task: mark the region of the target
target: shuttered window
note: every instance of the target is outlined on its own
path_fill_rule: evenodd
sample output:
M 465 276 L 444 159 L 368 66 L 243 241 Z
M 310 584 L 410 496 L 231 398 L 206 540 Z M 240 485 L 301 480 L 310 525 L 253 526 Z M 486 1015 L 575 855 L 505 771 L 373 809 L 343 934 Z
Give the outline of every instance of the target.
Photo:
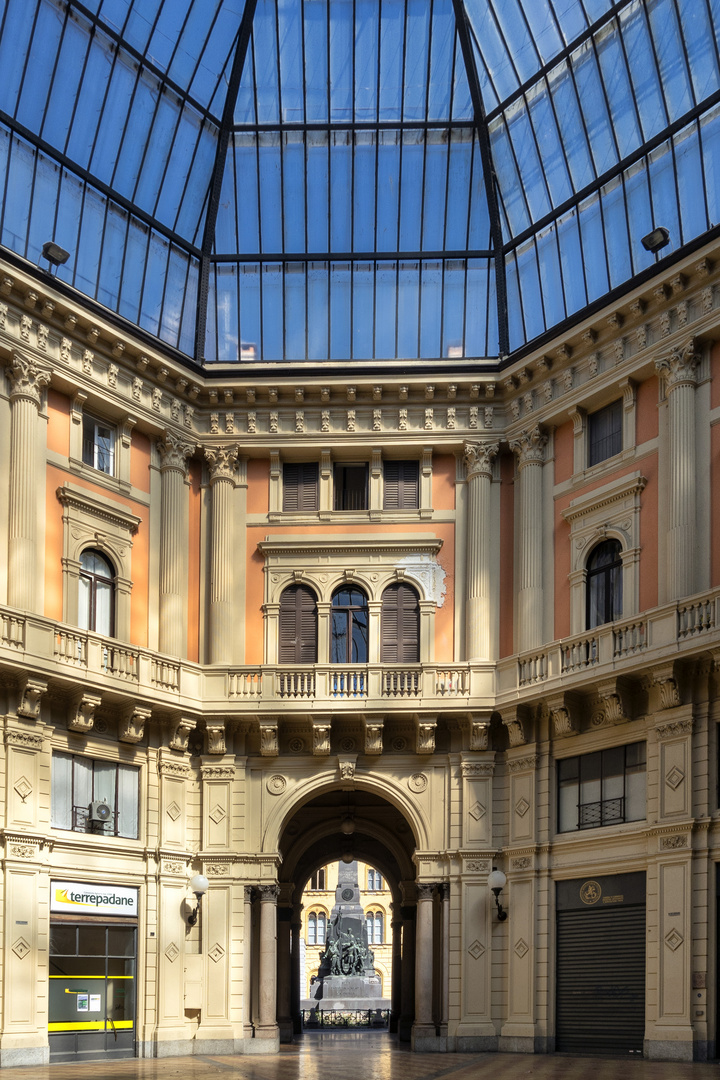
M 420 624 L 419 599 L 417 592 L 413 587 L 404 583 L 389 585 L 383 593 L 381 615 L 381 663 L 418 663 L 420 658 L 419 634 Z
M 317 604 L 314 592 L 307 586 L 301 584 L 288 587 L 281 595 L 279 621 L 279 663 L 311 664 L 317 662 Z
M 319 471 L 317 462 L 307 463 L 285 463 L 283 467 L 283 511 L 310 512 L 316 512 L 319 508 Z
M 417 509 L 419 505 L 419 466 L 417 461 L 385 461 L 384 466 L 384 480 L 383 509 Z

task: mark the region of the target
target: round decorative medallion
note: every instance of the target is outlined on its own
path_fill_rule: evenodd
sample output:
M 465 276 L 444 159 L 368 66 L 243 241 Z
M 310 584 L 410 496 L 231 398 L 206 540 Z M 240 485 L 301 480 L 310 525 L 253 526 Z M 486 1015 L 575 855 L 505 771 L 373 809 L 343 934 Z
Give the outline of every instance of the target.
M 403 737 L 396 737 L 392 743 L 392 749 L 397 752 L 402 752 L 406 750 L 407 744 L 407 740 Z
M 341 896 L 344 901 L 348 902 L 352 900 L 354 894 L 353 889 L 347 888 L 342 890 Z
M 103 734 L 107 732 L 108 728 L 108 724 L 107 721 L 101 718 L 97 718 L 99 719 L 95 719 L 93 727 L 95 732 L 99 734 Z
M 268 792 L 273 795 L 279 795 L 283 793 L 286 787 L 286 780 L 283 776 L 276 774 L 268 778 L 266 785 Z
M 288 745 L 291 752 L 297 754 L 303 752 L 305 748 L 303 738 L 295 737 L 290 740 Z
M 602 894 L 602 886 L 596 881 L 590 880 L 583 883 L 580 889 L 580 898 L 583 903 L 587 905 L 595 904 L 600 898 Z
M 356 742 L 354 738 L 350 737 L 346 737 L 340 740 L 340 748 L 342 752 L 348 753 L 353 752 L 356 748 Z
M 428 777 L 423 773 L 414 773 L 408 780 L 408 786 L 413 792 L 420 793 L 426 790 L 428 783 Z

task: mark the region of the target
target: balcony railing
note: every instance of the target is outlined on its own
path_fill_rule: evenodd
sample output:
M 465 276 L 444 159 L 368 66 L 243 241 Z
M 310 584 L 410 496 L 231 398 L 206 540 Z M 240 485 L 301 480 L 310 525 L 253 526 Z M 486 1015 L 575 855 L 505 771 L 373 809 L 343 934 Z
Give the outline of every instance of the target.
M 610 799 L 582 804 L 578 805 L 578 828 L 583 829 L 599 827 L 606 825 L 621 823 L 625 820 L 624 797 Z
M 118 695 L 147 696 L 172 708 L 272 712 L 275 703 L 301 711 L 318 706 L 351 713 L 358 704 L 380 710 L 392 703 L 394 708 L 410 712 L 421 707 L 485 711 L 556 689 L 582 688 L 591 679 L 636 668 L 640 657 L 644 666 L 668 657 L 668 650 L 678 657 L 707 647 L 720 633 L 720 588 L 676 604 L 667 605 L 574 636 L 550 642 L 538 649 L 500 659 L 497 663 L 349 664 L 208 666 L 174 658 L 10 608 L 0 608 L 0 660 L 16 664 L 19 659 L 39 677 L 51 677 L 74 686 L 79 678 L 88 689 L 100 692 L 113 688 Z

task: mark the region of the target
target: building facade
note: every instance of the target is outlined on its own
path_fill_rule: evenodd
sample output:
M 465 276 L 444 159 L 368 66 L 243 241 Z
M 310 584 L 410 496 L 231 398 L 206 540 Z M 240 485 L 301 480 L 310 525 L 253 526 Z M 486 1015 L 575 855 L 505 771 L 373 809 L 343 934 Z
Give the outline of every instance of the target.
M 151 1055 L 272 1051 L 299 1029 L 299 938 L 317 904 L 299 910 L 304 883 L 347 852 L 382 873 L 388 889 L 394 1026 L 418 1048 L 543 1052 L 613 1044 L 655 1058 L 691 1060 L 715 1053 L 718 1003 L 718 598 L 720 594 L 720 448 L 719 253 L 710 244 L 498 373 L 358 375 L 346 380 L 227 368 L 197 375 L 55 287 L 51 278 L 6 262 L 0 290 L 0 355 L 5 375 L 0 402 L 0 651 L 2 715 L 2 1066 L 98 1053 Z M 506 873 L 501 921 L 487 878 L 494 866 Z M 210 882 L 198 913 L 189 881 L 198 872 Z

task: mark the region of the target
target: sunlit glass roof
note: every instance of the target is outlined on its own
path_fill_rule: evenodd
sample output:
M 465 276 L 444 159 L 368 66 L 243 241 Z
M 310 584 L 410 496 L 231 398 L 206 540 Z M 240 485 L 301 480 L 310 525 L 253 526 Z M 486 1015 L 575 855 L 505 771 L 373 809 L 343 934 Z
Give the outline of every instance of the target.
M 271 362 L 492 360 L 517 351 L 691 243 L 720 221 L 720 0 L 363 0 L 5 0 L 0 28 L 0 244 L 34 264 L 51 238 L 71 253 L 57 278 L 197 362 Z M 669 245 L 654 255 L 640 239 L 659 225 L 669 230 Z

